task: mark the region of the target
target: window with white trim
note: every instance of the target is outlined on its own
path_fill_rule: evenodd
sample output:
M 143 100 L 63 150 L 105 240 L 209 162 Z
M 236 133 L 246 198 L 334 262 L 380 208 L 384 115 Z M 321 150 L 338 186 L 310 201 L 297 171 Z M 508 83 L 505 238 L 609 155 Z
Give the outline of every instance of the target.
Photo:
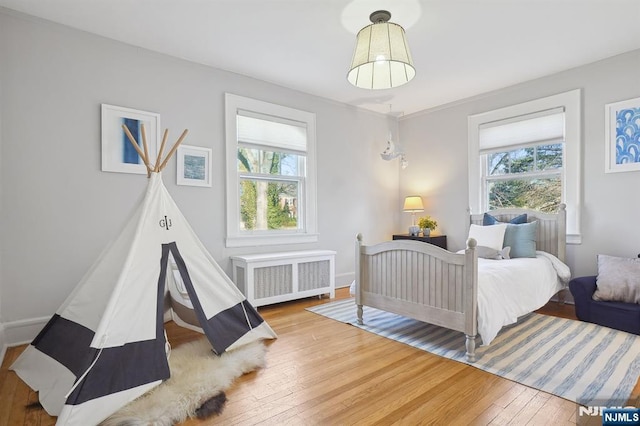
M 479 132 L 479 154 L 481 165 L 481 178 L 482 192 L 481 207 L 484 211 L 502 208 L 525 208 L 547 212 L 556 212 L 563 201 L 564 173 L 564 109 L 558 109 L 490 123 L 481 124 Z
M 581 177 L 580 159 L 581 155 L 581 92 L 577 89 L 571 91 L 479 114 L 468 116 L 469 156 L 469 206 L 472 213 L 479 213 L 497 208 L 521 207 L 550 212 L 556 211 L 559 202 L 567 205 L 567 243 L 581 243 L 580 225 Z
M 226 93 L 227 197 L 227 234 L 226 243 L 227 247 L 308 242 L 317 241 L 316 224 L 315 151 L 315 114 Z

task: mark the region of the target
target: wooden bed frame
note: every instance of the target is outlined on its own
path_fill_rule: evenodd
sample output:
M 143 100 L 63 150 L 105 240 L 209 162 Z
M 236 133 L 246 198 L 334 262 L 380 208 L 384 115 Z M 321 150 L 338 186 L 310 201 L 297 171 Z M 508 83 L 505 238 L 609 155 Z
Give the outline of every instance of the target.
M 369 306 L 461 332 L 466 335 L 466 356 L 469 362 L 475 362 L 475 341 L 477 334 L 477 308 L 478 264 L 475 239 L 468 239 L 465 253 L 457 254 L 433 245 L 411 240 L 395 240 L 369 246 L 362 244 L 362 235 L 358 233 L 356 247 L 356 300 L 358 323 L 363 325 L 363 305 Z M 523 213 L 528 214 L 528 222 L 537 221 L 537 249 L 553 254 L 564 262 L 566 245 L 566 207 L 562 203 L 557 214 L 548 214 L 526 209 L 509 209 L 493 210 L 489 213 L 501 222 L 506 222 Z M 483 214 L 470 215 L 470 223 L 482 225 Z

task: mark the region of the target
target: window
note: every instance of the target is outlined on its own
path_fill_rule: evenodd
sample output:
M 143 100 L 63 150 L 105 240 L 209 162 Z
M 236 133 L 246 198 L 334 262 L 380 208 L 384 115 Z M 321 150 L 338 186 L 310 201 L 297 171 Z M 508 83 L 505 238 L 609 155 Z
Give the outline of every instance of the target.
M 488 205 L 488 210 L 507 208 L 527 208 L 547 212 L 556 212 L 562 200 L 562 170 L 563 144 L 542 145 L 485 155 L 486 161 L 486 173 L 483 177 L 486 199 L 484 204 Z
M 547 212 L 556 212 L 563 199 L 564 171 L 564 111 L 562 109 L 542 112 L 512 120 L 502 120 L 481 125 L 479 133 L 479 153 L 481 164 L 481 182 L 482 194 L 481 207 L 483 211 L 501 208 L 527 208 Z
M 580 244 L 580 89 L 569 92 L 469 117 L 469 201 L 472 212 L 477 213 L 499 208 L 527 208 L 548 212 L 555 212 L 561 202 L 567 204 L 567 242 Z
M 310 113 L 234 95 L 226 94 L 227 198 L 227 236 L 226 243 L 227 247 L 308 242 L 317 241 L 316 227 L 315 150 L 315 115 Z

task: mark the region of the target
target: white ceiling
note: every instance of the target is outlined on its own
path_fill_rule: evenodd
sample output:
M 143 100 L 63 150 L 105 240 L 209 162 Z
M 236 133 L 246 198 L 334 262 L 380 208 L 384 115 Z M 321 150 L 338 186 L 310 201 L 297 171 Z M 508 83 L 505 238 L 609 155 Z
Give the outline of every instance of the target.
M 0 0 L 2 6 L 151 50 L 252 77 L 308 93 L 384 113 L 408 114 L 515 84 L 640 48 L 640 0 L 266 0 Z M 405 27 L 417 74 L 413 81 L 396 89 L 373 91 L 352 87 L 346 79 L 357 31 L 369 23 L 368 15 L 379 8 L 392 12 L 392 21 Z

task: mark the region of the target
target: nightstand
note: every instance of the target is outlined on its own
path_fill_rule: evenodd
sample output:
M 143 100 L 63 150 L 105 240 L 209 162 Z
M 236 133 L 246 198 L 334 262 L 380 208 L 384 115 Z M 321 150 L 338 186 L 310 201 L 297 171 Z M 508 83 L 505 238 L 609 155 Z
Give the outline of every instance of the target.
M 432 244 L 447 250 L 447 244 L 446 235 L 428 236 L 429 237 L 421 236 L 412 236 L 408 234 L 397 234 L 393 236 L 393 240 L 401 240 L 406 239 L 420 241 L 427 243 Z

